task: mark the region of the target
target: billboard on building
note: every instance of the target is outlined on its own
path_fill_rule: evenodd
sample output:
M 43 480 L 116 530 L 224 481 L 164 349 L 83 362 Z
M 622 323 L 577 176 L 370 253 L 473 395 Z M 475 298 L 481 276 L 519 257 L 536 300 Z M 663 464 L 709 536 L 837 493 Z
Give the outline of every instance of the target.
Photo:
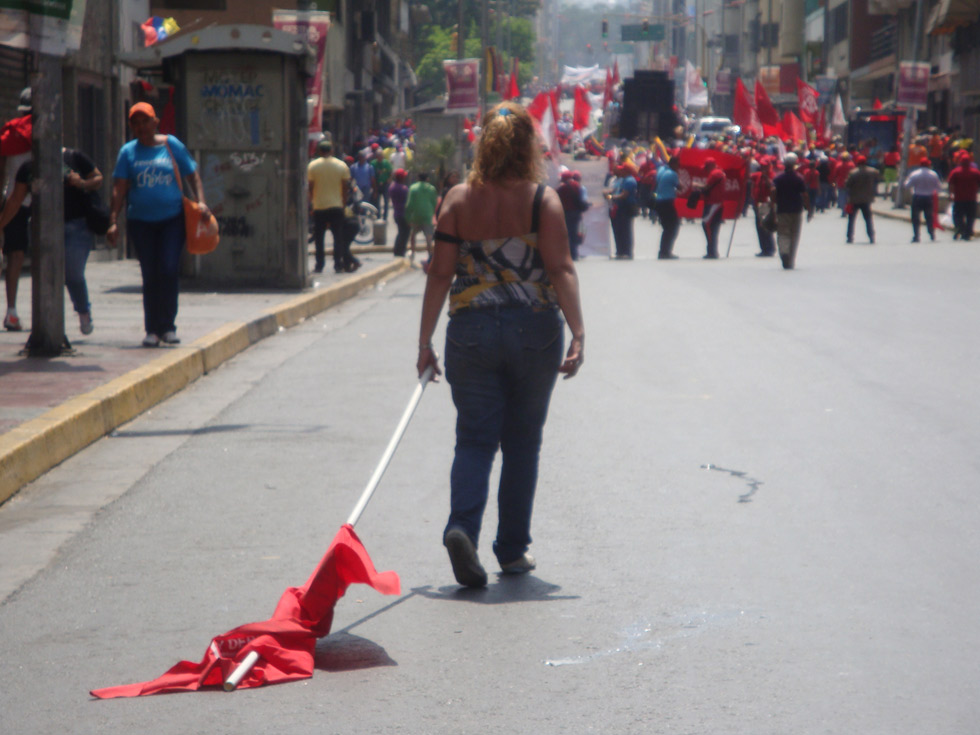
M 897 105 L 903 107 L 909 107 L 925 109 L 927 107 L 930 70 L 930 64 L 925 62 L 900 62 L 896 100 Z

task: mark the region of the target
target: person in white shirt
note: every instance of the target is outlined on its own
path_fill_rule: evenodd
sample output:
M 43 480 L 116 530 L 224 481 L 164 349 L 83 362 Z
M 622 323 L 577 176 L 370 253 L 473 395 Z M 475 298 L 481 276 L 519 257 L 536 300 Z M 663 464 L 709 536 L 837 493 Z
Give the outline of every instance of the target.
M 907 175 L 903 183 L 906 189 L 910 189 L 912 193 L 911 216 L 913 231 L 912 243 L 920 242 L 921 215 L 925 214 L 926 224 L 931 240 L 935 242 L 935 231 L 933 215 L 933 198 L 940 191 L 941 183 L 937 173 L 931 169 L 931 161 L 924 157 L 919 160 L 919 166 Z

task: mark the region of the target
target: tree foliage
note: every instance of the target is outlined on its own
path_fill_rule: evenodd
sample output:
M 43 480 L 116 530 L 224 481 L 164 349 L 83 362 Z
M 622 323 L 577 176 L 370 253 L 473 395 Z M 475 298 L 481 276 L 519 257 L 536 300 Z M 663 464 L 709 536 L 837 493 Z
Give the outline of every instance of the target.
M 428 7 L 433 24 L 449 28 L 458 22 L 461 1 L 463 6 L 463 19 L 479 18 L 482 11 L 482 0 L 427 0 L 424 4 Z M 501 9 L 507 14 L 513 17 L 526 18 L 532 18 L 540 8 L 542 0 L 494 0 L 500 3 Z
M 415 72 L 419 80 L 418 101 L 432 99 L 445 93 L 445 74 L 443 68 L 443 60 L 456 58 L 456 54 L 451 51 L 451 41 L 454 30 L 451 24 L 447 27 L 432 24 L 424 27 L 420 34 L 420 51 L 416 61 Z M 535 37 L 532 23 L 528 18 L 506 17 L 503 22 L 499 36 L 504 39 L 504 48 L 500 49 L 504 67 L 509 72 L 513 57 L 519 59 L 518 82 L 522 86 L 529 81 L 533 73 Z M 471 20 L 464 35 L 464 58 L 482 58 L 482 47 L 480 27 L 476 20 Z M 488 32 L 489 41 L 492 45 L 498 36 L 496 23 L 491 22 Z

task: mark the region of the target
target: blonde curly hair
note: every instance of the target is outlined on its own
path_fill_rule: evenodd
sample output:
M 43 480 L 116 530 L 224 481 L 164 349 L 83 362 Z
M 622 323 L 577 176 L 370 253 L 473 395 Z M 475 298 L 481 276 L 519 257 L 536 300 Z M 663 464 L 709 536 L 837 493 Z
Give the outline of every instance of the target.
M 473 167 L 468 177 L 468 184 L 477 185 L 514 180 L 542 181 L 543 177 L 542 161 L 540 147 L 536 138 L 533 120 L 525 108 L 521 105 L 511 101 L 504 101 L 492 108 L 483 118 L 481 134 L 477 146 Z

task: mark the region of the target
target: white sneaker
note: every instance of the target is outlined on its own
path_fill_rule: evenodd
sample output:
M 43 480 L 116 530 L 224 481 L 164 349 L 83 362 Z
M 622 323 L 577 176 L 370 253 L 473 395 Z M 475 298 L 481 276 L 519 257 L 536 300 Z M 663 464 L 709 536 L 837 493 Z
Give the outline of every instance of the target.
M 145 347 L 158 347 L 160 344 L 160 337 L 155 334 L 148 333 L 141 344 Z
M 91 313 L 89 312 L 79 314 L 80 330 L 83 335 L 88 335 L 92 333 L 94 328 Z
M 176 344 L 180 343 L 180 340 L 174 331 L 169 331 L 164 333 L 161 337 L 162 341 L 167 344 Z

